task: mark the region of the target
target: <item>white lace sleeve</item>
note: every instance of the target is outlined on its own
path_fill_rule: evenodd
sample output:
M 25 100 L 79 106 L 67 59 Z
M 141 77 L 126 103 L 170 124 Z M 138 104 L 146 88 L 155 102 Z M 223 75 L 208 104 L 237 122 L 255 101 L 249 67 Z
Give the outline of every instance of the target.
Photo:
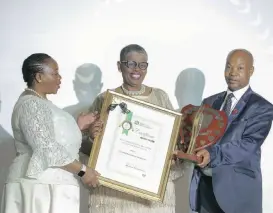
M 33 152 L 28 167 L 26 174 L 27 177 L 37 178 L 43 171 L 50 167 L 60 167 L 69 164 L 75 160 L 67 151 L 65 147 L 60 144 L 55 140 L 54 125 L 53 126 L 52 112 L 48 105 L 42 101 L 38 99 L 28 99 L 21 105 L 19 115 L 19 125 L 24 135 L 26 141 L 31 147 Z

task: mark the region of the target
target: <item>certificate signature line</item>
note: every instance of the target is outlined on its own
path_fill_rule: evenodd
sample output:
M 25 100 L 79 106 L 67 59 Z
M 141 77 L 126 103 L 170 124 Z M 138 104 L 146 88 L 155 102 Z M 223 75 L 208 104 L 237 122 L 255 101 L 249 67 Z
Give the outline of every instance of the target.
M 145 173 L 146 172 L 142 169 L 135 167 L 137 166 L 131 166 L 133 165 L 126 164 L 126 167 L 137 170 L 138 171 Z

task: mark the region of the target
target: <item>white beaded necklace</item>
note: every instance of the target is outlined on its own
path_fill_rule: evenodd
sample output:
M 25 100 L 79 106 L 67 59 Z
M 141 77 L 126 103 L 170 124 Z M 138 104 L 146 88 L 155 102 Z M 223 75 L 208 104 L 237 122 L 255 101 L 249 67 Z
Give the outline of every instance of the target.
M 146 87 L 143 85 L 141 85 L 141 89 L 138 91 L 130 91 L 125 88 L 124 85 L 121 85 L 123 91 L 126 95 L 133 96 L 138 96 L 143 94 L 144 92 L 145 94 Z
M 32 89 L 28 88 L 26 88 L 25 91 L 30 91 L 34 93 L 39 97 L 42 99 L 47 99 L 43 97 L 39 94 L 39 93 Z

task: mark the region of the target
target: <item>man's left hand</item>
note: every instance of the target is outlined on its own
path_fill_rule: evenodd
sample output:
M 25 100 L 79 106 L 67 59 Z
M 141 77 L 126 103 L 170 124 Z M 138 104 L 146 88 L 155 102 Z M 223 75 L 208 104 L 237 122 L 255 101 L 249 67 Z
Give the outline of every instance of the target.
M 205 149 L 199 151 L 195 154 L 202 159 L 202 161 L 200 164 L 196 164 L 202 168 L 206 167 L 210 161 L 210 153 Z

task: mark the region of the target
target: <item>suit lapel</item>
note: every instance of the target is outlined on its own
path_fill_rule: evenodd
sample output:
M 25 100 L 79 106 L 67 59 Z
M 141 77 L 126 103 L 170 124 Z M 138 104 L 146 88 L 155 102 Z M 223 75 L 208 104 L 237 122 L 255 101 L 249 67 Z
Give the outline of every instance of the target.
M 249 86 L 249 88 L 244 94 L 238 102 L 228 118 L 228 124 L 226 130 L 227 130 L 233 120 L 241 113 L 244 108 L 250 97 L 253 93 L 252 89 Z M 223 92 L 218 95 L 212 105 L 212 109 L 213 108 L 217 110 L 220 110 L 222 104 L 223 104 L 226 94 L 226 92 Z
M 241 113 L 244 108 L 250 97 L 253 93 L 252 89 L 249 86 L 249 88 L 244 94 L 238 102 L 231 113 L 228 120 L 228 127 L 232 121 Z

